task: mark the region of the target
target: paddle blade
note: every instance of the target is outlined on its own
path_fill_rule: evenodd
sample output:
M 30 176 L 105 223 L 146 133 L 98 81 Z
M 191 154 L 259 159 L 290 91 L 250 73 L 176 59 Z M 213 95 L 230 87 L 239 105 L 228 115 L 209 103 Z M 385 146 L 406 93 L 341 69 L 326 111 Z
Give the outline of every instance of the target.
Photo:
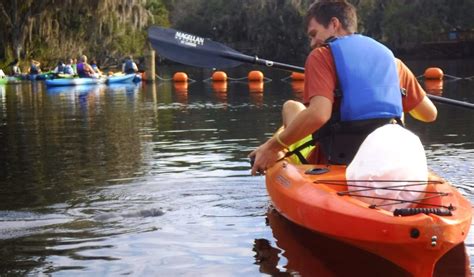
M 237 60 L 233 57 L 240 57 L 242 54 L 226 46 L 208 39 L 167 28 L 153 26 L 148 29 L 148 37 L 151 43 L 152 47 L 156 50 L 159 55 L 174 61 L 188 65 L 207 68 L 219 68 L 234 67 L 242 64 L 242 61 Z

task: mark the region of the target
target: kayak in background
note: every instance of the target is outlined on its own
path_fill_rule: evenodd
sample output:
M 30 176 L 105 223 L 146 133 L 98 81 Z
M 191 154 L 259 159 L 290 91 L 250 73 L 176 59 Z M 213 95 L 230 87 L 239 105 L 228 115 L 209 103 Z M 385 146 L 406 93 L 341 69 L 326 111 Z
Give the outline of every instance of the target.
M 418 185 L 426 186 L 423 197 L 411 202 L 412 208 L 401 208 L 390 211 L 378 206 L 357 199 L 359 192 L 366 191 L 367 187 L 362 185 L 356 189 L 347 187 L 346 166 L 329 165 L 296 165 L 284 159 L 266 171 L 266 184 L 269 195 L 277 211 L 291 221 L 308 229 L 345 242 L 378 255 L 399 266 L 415 276 L 431 276 L 438 260 L 451 249 L 465 241 L 471 224 L 472 210 L 470 202 L 448 182 L 430 172 L 428 181 L 421 184 L 416 179 L 409 189 L 416 191 Z M 396 190 L 397 187 L 378 187 L 378 190 Z M 394 199 L 393 206 L 404 201 Z
M 109 84 L 118 83 L 122 83 L 133 82 L 136 76 L 136 74 L 127 74 L 125 75 L 112 75 L 108 77 L 107 78 L 107 83 Z
M 56 79 L 51 79 L 45 80 L 45 84 L 49 87 L 54 86 L 68 86 L 87 85 L 92 85 L 101 84 L 105 83 L 106 79 L 102 78 L 58 78 Z
M 47 73 L 33 74 L 28 74 L 24 75 L 26 80 L 34 81 L 39 80 L 45 80 L 53 78 L 55 76 L 52 73 L 48 72 Z
M 1 84 L 6 84 L 10 85 L 19 84 L 23 82 L 26 82 L 23 77 L 19 76 L 18 77 L 14 76 L 7 76 L 3 78 L 2 77 L 2 81 L 0 81 Z
M 47 93 L 54 94 L 77 94 L 79 95 L 89 93 L 93 93 L 105 90 L 107 85 L 103 84 L 90 84 L 92 85 L 88 85 L 66 86 L 50 86 L 46 88 Z

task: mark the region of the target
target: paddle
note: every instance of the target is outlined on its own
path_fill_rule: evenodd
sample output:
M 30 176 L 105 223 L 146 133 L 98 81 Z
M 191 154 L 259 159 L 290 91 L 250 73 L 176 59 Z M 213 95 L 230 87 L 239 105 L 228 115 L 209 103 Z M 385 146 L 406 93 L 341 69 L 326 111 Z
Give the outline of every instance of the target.
M 198 67 L 211 68 L 219 68 L 234 67 L 246 63 L 256 64 L 289 71 L 304 72 L 304 68 L 297 66 L 261 59 L 256 56 L 250 56 L 241 53 L 220 43 L 208 39 L 168 28 L 153 26 L 148 29 L 148 37 L 153 48 L 161 55 L 171 60 L 181 63 Z M 441 97 L 427 94 L 427 96 L 435 102 L 447 104 L 470 109 L 474 109 L 474 104 L 466 102 Z
M 276 62 L 258 58 L 257 56 L 249 56 L 241 53 L 220 43 L 208 39 L 167 28 L 153 26 L 148 29 L 148 37 L 154 49 L 161 55 L 171 60 L 181 63 L 199 67 L 212 68 L 221 68 L 234 67 L 246 63 L 251 63 L 291 71 L 295 71 L 304 72 L 304 68 L 300 67 Z

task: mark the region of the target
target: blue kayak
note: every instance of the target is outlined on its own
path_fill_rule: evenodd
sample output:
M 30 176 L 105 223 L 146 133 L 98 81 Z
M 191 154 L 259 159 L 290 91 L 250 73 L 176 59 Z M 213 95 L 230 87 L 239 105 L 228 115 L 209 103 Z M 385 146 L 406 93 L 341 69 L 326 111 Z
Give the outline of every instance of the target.
M 106 79 L 100 78 L 60 78 L 56 79 L 52 79 L 46 80 L 45 81 L 46 86 L 50 87 L 51 86 L 69 86 L 86 85 L 90 85 L 101 84 L 105 83 Z
M 136 76 L 136 74 L 125 74 L 127 75 L 109 76 L 107 79 L 107 83 L 111 84 L 116 83 L 120 83 L 133 82 Z
M 95 93 L 99 91 L 105 90 L 106 86 L 105 84 L 93 84 L 92 85 L 88 85 L 66 86 L 50 86 L 46 88 L 46 91 L 51 94 L 77 94 L 79 95 L 91 93 Z

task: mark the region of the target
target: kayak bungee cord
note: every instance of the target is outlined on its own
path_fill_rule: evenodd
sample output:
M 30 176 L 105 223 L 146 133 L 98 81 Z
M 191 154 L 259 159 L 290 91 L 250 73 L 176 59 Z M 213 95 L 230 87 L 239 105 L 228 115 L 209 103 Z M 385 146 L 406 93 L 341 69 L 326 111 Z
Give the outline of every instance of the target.
M 351 193 L 366 191 L 376 190 L 377 189 L 386 190 L 401 191 L 414 192 L 435 193 L 439 194 L 439 192 L 431 192 L 416 190 L 412 190 L 400 188 L 401 187 L 408 187 L 426 185 L 431 183 L 432 184 L 436 184 L 437 181 L 432 182 L 428 181 L 429 182 L 417 181 L 404 181 L 401 180 L 397 181 L 390 181 L 393 182 L 419 182 L 419 183 L 399 185 L 395 186 L 377 187 L 376 188 L 368 186 L 360 185 L 351 185 L 351 187 L 363 188 L 364 189 L 350 190 L 339 192 L 337 193 L 340 195 L 347 195 Z M 365 180 L 358 181 L 350 180 L 347 182 L 379 182 L 376 180 L 370 180 L 363 181 Z M 324 184 L 345 186 L 346 184 L 326 182 L 323 182 Z M 387 180 L 382 180 L 385 181 Z
M 421 202 L 420 201 L 436 198 L 446 196 L 449 194 L 441 195 L 436 195 L 415 199 L 417 200 L 402 200 L 391 198 L 372 196 L 367 196 L 354 194 L 352 195 L 347 195 L 350 196 L 357 196 L 357 197 L 373 199 L 380 200 L 390 200 L 395 201 L 391 203 L 379 204 L 380 205 L 374 204 L 370 205 L 369 208 L 373 209 L 377 207 L 378 207 L 401 204 L 405 203 L 420 204 L 428 206 L 443 208 L 450 210 L 455 208 L 452 205 L 448 206 L 427 203 Z
M 418 181 L 412 180 L 348 180 L 344 181 L 340 180 L 317 180 L 313 182 L 317 184 L 322 184 L 340 186 L 347 186 L 347 182 L 379 182 L 383 183 L 394 182 L 410 182 L 415 184 L 407 184 L 394 186 L 378 187 L 373 187 L 361 185 L 350 185 L 353 187 L 362 188 L 364 189 L 342 191 L 337 193 L 339 195 L 350 195 L 351 193 L 358 192 L 376 190 L 380 189 L 383 190 L 404 191 L 411 192 L 422 192 L 427 193 L 446 194 L 441 192 L 431 192 L 414 190 L 403 189 L 399 187 L 418 186 L 430 184 L 442 184 L 442 181 L 422 181 L 416 180 Z
M 405 203 L 420 204 L 434 207 L 447 209 L 448 210 L 417 208 L 396 209 L 397 213 L 393 215 L 411 215 L 419 213 L 433 213 L 439 215 L 450 215 L 450 211 L 455 209 L 452 205 L 448 206 L 419 202 L 426 200 L 450 195 L 448 193 L 442 192 L 425 191 L 406 189 L 399 187 L 417 186 L 429 184 L 442 184 L 442 181 L 431 181 L 409 180 L 344 180 L 346 181 L 338 180 L 317 180 L 312 183 L 340 186 L 346 186 L 348 182 L 380 182 L 384 183 L 393 182 L 417 182 L 413 184 L 392 186 L 380 187 L 375 187 L 377 188 L 361 185 L 350 185 L 353 187 L 361 188 L 363 189 L 349 190 L 337 192 L 337 195 L 342 196 L 352 196 L 371 199 L 382 200 L 389 200 L 393 202 L 382 204 L 373 204 L 368 207 L 372 209 L 379 207 L 401 204 Z M 368 196 L 357 194 L 359 192 L 378 190 L 402 191 L 407 192 L 422 192 L 426 194 L 431 194 L 433 195 L 413 200 L 402 200 L 391 198 L 372 196 Z

